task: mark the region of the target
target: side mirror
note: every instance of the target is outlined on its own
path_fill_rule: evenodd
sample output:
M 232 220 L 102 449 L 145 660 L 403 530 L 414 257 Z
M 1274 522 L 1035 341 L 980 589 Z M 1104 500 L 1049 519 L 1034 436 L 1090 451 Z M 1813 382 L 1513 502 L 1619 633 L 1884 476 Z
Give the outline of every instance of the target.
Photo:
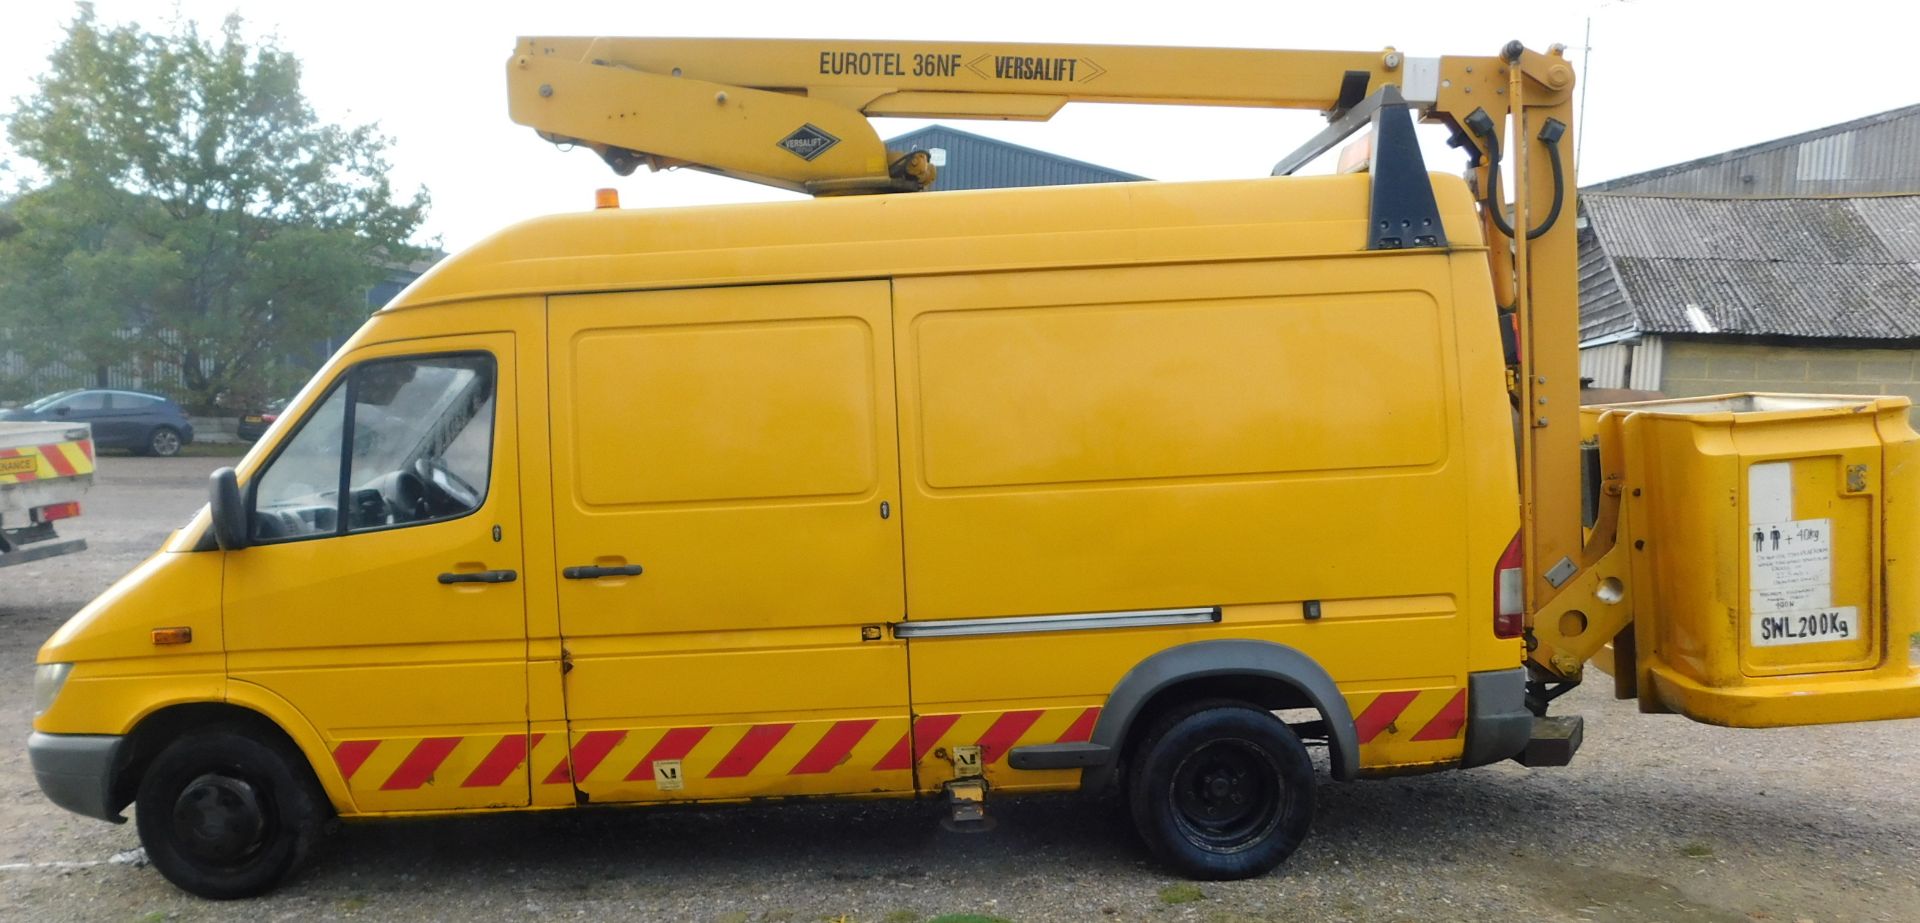
M 237 482 L 237 476 L 233 467 L 223 467 L 211 474 L 210 493 L 210 508 L 213 532 L 217 543 L 223 551 L 237 551 L 248 547 L 249 540 L 245 502 Z

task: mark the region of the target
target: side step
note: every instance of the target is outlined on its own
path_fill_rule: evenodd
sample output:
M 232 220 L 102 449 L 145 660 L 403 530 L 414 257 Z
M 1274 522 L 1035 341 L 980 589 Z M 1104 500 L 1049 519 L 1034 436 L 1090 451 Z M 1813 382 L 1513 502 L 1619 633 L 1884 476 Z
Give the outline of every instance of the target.
M 1528 767 L 1555 767 L 1569 765 L 1582 742 L 1583 720 L 1580 716 L 1556 716 L 1552 717 L 1536 717 L 1533 721 L 1530 737 L 1525 748 L 1512 759 Z
M 986 787 L 982 779 L 975 777 L 949 781 L 945 787 L 948 800 L 949 815 L 941 820 L 942 826 L 949 831 L 961 833 L 979 833 L 989 831 L 995 826 L 993 819 L 986 816 L 984 806 Z

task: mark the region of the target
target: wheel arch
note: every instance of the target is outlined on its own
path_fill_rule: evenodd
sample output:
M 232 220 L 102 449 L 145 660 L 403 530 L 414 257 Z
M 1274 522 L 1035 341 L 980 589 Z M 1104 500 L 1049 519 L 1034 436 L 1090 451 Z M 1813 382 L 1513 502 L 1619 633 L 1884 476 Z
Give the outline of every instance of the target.
M 1199 698 L 1228 697 L 1245 699 L 1266 708 L 1312 708 L 1318 712 L 1327 733 L 1333 778 L 1345 781 L 1355 777 L 1359 767 L 1357 731 L 1345 699 L 1326 670 L 1305 653 L 1286 645 L 1254 639 L 1217 639 L 1184 644 L 1158 652 L 1133 667 L 1117 683 L 1102 710 L 1090 742 L 1107 747 L 1112 757 L 1101 765 L 1087 768 L 1081 786 L 1088 791 L 1112 789 L 1134 734 L 1157 712 Z
M 146 767 L 168 742 L 195 729 L 223 724 L 236 726 L 287 746 L 300 755 L 328 801 L 340 814 L 352 811 L 352 801 L 338 772 L 328 771 L 333 765 L 330 753 L 315 730 L 291 706 L 261 687 L 240 683 L 229 683 L 226 701 L 175 702 L 142 716 L 130 730 L 111 785 L 115 811 L 131 803 Z

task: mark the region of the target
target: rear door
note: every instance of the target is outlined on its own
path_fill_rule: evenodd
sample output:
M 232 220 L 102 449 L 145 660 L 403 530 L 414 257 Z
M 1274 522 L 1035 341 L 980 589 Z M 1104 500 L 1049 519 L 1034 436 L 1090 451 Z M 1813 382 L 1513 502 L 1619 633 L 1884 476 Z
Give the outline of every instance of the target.
M 590 801 L 637 801 L 910 790 L 905 651 L 883 626 L 901 617 L 904 602 L 888 283 L 873 281 L 567 296 L 549 300 L 555 519 L 570 748 L 550 765 L 538 764 L 536 784 L 573 785 Z
M 158 402 L 126 392 L 107 392 L 105 408 L 93 422 L 95 439 L 103 439 L 117 445 L 143 446 L 149 419 L 159 409 Z

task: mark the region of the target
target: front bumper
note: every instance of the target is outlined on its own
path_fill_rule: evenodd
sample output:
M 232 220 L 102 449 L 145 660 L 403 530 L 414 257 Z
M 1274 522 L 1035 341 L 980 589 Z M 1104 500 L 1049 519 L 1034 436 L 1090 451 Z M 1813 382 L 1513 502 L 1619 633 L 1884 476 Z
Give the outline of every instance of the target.
M 1460 766 L 1466 768 L 1487 765 L 1516 756 L 1527 747 L 1532 732 L 1534 716 L 1526 707 L 1526 668 L 1513 669 L 1472 673 L 1468 677 L 1468 713 L 1465 746 Z
M 70 735 L 33 732 L 28 740 L 28 754 L 39 787 L 54 804 L 78 814 L 119 823 L 126 821 L 113 802 L 112 788 L 119 758 L 125 738 L 111 735 Z

